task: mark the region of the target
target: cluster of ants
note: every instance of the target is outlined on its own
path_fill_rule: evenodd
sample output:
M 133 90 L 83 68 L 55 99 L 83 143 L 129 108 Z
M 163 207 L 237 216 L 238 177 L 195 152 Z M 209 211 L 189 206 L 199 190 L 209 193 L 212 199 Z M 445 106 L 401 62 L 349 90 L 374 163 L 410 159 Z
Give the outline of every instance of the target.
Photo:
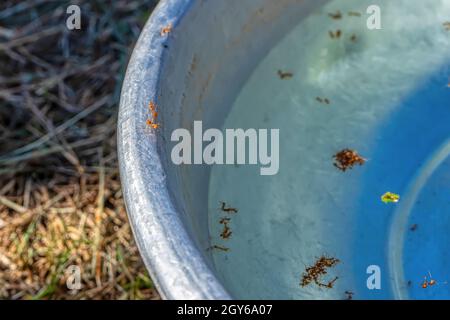
M 321 282 L 320 278 L 328 273 L 328 268 L 332 268 L 340 262 L 340 260 L 335 258 L 323 255 L 319 258 L 318 258 L 314 265 L 306 268 L 301 280 L 300 285 L 302 287 L 308 286 L 309 284 L 314 283 L 321 288 L 332 289 L 335 283 L 338 279 L 337 275 L 333 280 L 326 283 Z M 353 300 L 354 292 L 347 290 L 344 292 L 346 300 Z
M 331 257 L 327 257 L 323 255 L 315 262 L 314 266 L 307 267 L 305 271 L 302 275 L 302 278 L 300 284 L 303 288 L 313 282 L 320 287 L 324 287 L 329 289 L 333 288 L 334 284 L 338 278 L 337 276 L 332 280 L 326 283 L 321 283 L 320 278 L 328 273 L 327 269 L 333 267 L 338 264 L 341 260 Z
M 352 169 L 356 164 L 363 165 L 366 161 L 366 159 L 365 159 L 358 154 L 355 150 L 353 150 L 346 148 L 335 154 L 333 157 L 335 159 L 334 166 L 340 170 L 344 172 L 348 169 Z
M 223 229 L 220 235 L 222 239 L 227 240 L 231 237 L 232 232 L 229 226 L 229 221 L 230 223 L 231 218 L 227 217 L 222 217 L 220 221 L 219 222 L 222 226 L 223 224 Z M 220 210 L 223 212 L 231 214 L 236 213 L 239 211 L 235 208 L 227 207 L 225 202 L 221 202 L 221 206 Z
M 229 240 L 232 234 L 232 231 L 229 225 L 231 218 L 227 217 L 222 217 L 219 221 L 219 223 L 224 226 L 223 227 L 221 234 L 220 232 L 220 237 L 224 240 Z M 238 209 L 231 207 L 227 207 L 225 202 L 220 202 L 221 204 L 220 211 L 229 214 L 234 214 L 238 212 Z M 222 246 L 216 245 L 212 245 L 209 249 L 215 249 L 226 252 L 229 251 L 229 248 Z
M 334 39 L 338 39 L 341 37 L 342 33 L 343 32 L 339 29 L 335 31 L 329 31 L 329 34 L 330 38 Z M 339 20 L 343 18 L 343 14 L 339 11 L 336 11 L 336 13 L 328 13 L 329 17 L 335 20 Z M 351 11 L 347 13 L 349 14 L 347 15 L 354 17 L 360 17 L 362 13 Z M 355 34 L 351 34 L 353 35 L 349 38 L 352 42 L 356 42 L 357 38 Z
M 156 106 L 154 102 L 152 100 L 149 104 L 149 108 L 151 115 L 151 117 L 147 119 L 146 124 L 150 127 L 154 129 L 156 129 L 160 127 L 160 123 L 159 125 L 156 121 L 157 121 L 158 114 L 156 110 Z
M 343 33 L 342 30 L 338 29 L 334 31 L 330 30 L 328 32 L 330 38 L 333 39 L 340 39 Z M 334 12 L 336 13 L 328 13 L 329 17 L 335 20 L 339 20 L 343 18 L 343 14 L 339 11 Z M 328 98 L 326 98 L 316 97 L 316 101 L 322 104 L 330 104 L 330 102 Z M 353 11 L 351 11 L 347 13 L 349 14 L 347 15 L 354 17 L 360 17 L 361 13 Z M 356 34 L 352 34 L 350 37 L 350 41 L 354 43 L 358 40 Z

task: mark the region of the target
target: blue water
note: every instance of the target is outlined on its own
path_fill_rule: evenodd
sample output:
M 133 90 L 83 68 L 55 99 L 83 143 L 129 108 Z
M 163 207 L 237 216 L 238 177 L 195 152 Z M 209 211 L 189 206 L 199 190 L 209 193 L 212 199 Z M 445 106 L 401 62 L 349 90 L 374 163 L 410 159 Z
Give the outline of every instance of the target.
M 229 248 L 228 252 L 212 250 L 215 267 L 230 293 L 239 298 L 306 299 L 345 299 L 345 291 L 354 291 L 354 299 L 409 299 L 450 298 L 449 238 L 450 224 L 450 156 L 450 90 L 447 86 L 450 74 L 450 31 L 446 31 L 442 23 L 450 20 L 450 0 L 432 1 L 413 0 L 377 1 L 381 8 L 382 30 L 367 30 L 365 9 L 373 1 L 337 0 L 318 10 L 287 34 L 259 65 L 239 94 L 223 128 L 280 128 L 280 170 L 276 176 L 259 176 L 259 166 L 241 165 L 217 165 L 212 168 L 209 195 L 209 220 L 211 243 Z M 332 289 L 325 289 L 312 285 L 303 288 L 298 284 L 305 267 L 312 265 L 324 253 L 342 261 L 324 277 L 324 281 L 339 277 Z M 334 167 L 332 156 L 343 148 L 355 149 L 368 160 L 365 165 L 342 173 Z M 221 200 L 240 211 L 230 216 L 231 238 L 225 241 L 219 236 L 223 226 L 219 222 L 220 218 L 227 215 L 219 210 Z M 381 290 L 369 290 L 366 285 L 368 265 L 378 265 L 381 270 Z M 384 204 L 379 197 L 388 190 L 401 195 L 399 203 Z M 421 287 L 423 279 L 430 274 L 437 284 L 425 289 Z M 281 80 L 277 75 L 278 69 L 294 73 L 293 79 Z M 342 30 L 341 39 L 330 39 L 328 30 Z M 337 10 L 344 14 L 341 20 L 329 19 L 328 14 Z M 316 101 L 317 96 L 329 99 L 331 104 L 321 104 Z M 348 17 L 347 11 L 359 11 L 362 17 Z M 416 223 L 417 230 L 409 230 Z

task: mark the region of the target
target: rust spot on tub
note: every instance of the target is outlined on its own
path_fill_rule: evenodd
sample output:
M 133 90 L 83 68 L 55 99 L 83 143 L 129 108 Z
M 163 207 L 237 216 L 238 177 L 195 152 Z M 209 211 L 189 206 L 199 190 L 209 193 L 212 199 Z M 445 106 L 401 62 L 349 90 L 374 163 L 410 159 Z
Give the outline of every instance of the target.
M 277 0 L 278 4 L 277 5 L 266 10 L 262 7 L 253 12 L 241 29 L 241 33 L 226 46 L 226 50 L 234 47 L 238 45 L 245 39 L 245 35 L 248 33 L 250 34 L 262 24 L 267 24 L 272 22 L 276 20 L 282 16 L 286 9 L 285 8 L 291 5 L 298 5 L 296 4 L 292 4 L 291 1 L 283 0 Z
M 204 84 L 202 85 L 198 100 L 200 106 L 202 106 L 203 99 L 205 95 L 205 94 L 209 88 L 211 81 L 213 77 L 212 73 L 208 73 L 207 79 L 206 80 Z
M 195 53 L 192 58 L 188 72 L 189 75 L 191 76 L 194 72 L 195 70 L 196 72 L 198 61 L 197 56 Z

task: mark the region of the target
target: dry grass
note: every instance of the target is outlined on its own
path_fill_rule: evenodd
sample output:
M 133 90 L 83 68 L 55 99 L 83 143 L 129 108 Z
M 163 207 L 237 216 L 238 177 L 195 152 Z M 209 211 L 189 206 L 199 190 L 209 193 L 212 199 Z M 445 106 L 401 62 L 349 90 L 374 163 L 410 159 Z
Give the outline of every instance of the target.
M 13 299 L 150 299 L 158 296 L 137 252 L 127 220 L 120 187 L 117 163 L 115 128 L 121 83 L 131 49 L 156 1 L 108 1 L 98 0 L 82 1 L 2 0 L 0 7 L 0 298 Z M 69 4 L 79 4 L 82 12 L 82 30 L 69 31 L 65 26 L 66 9 Z M 72 265 L 81 267 L 82 289 L 72 292 L 66 287 L 67 268 Z

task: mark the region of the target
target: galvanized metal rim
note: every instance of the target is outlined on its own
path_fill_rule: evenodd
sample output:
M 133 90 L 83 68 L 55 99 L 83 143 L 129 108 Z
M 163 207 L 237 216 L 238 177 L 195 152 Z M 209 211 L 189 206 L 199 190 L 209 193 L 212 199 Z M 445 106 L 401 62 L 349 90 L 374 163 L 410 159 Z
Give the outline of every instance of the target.
M 172 201 L 166 183 L 166 174 L 157 147 L 158 138 L 156 133 L 144 129 L 148 102 L 157 98 L 160 76 L 163 60 L 164 44 L 168 38 L 160 35 L 161 28 L 170 24 L 174 27 L 190 8 L 194 0 L 161 0 L 146 24 L 135 47 L 128 66 L 121 94 L 118 125 L 118 152 L 122 189 L 129 218 L 136 242 L 145 264 L 161 296 L 166 299 L 230 299 L 230 296 L 206 263 L 203 256 L 186 230 Z

